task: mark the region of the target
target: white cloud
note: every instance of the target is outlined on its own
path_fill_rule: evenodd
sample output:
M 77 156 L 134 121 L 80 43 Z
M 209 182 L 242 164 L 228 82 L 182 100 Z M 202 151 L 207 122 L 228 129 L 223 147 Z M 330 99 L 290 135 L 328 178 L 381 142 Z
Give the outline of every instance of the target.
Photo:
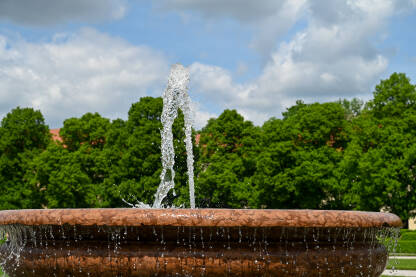
M 187 12 L 195 12 L 203 16 L 212 22 L 217 22 L 218 19 L 227 19 L 232 18 L 246 25 L 253 26 L 255 34 L 250 46 L 266 57 L 267 57 L 274 48 L 279 37 L 283 36 L 297 21 L 303 14 L 305 10 L 307 0 L 262 0 L 261 2 L 250 0 L 212 0 L 208 1 L 204 0 L 152 0 L 158 6 L 165 10 L 174 10 L 183 15 Z
M 237 66 L 236 72 L 238 75 L 242 75 L 246 74 L 249 69 L 249 66 L 247 64 L 243 62 L 239 62 Z
M 257 84 L 238 84 L 233 81 L 231 73 L 221 67 L 196 63 L 195 63 L 190 66 L 191 82 L 193 93 L 200 94 L 207 99 L 215 103 L 221 103 L 222 108 L 235 108 L 238 106 L 244 106 L 245 101 L 251 101 L 252 94 L 257 88 Z
M 209 119 L 217 117 L 217 115 L 206 110 L 200 103 L 193 101 L 192 101 L 191 105 L 191 109 L 193 113 L 193 126 L 198 130 L 204 127 Z
M 147 95 L 160 96 L 164 88 L 168 72 L 168 63 L 163 55 L 145 46 L 134 46 L 120 39 L 109 36 L 91 29 L 84 29 L 74 35 L 59 35 L 50 43 L 33 43 L 22 40 L 13 40 L 4 36 L 0 36 L 0 99 L 1 97 L 0 113 L 4 116 L 12 107 L 21 106 L 30 106 L 41 110 L 48 122 L 59 127 L 63 119 L 75 116 L 79 116 L 86 112 L 100 112 L 103 116 L 126 118 L 130 105 L 141 97 Z
M 267 104 L 268 99 L 264 98 L 256 98 L 255 96 L 258 92 L 258 85 L 256 82 L 243 84 L 234 83 L 231 73 L 221 67 L 197 63 L 193 63 L 190 67 L 192 93 L 200 95 L 204 102 L 216 103 L 218 105 L 223 109 L 239 109 L 237 111 L 249 119 L 254 120 L 258 123 L 266 118 L 255 110 L 261 110 L 264 105 Z
M 288 0 L 283 2 L 281 7 L 275 10 L 273 15 L 259 19 L 254 25 L 255 29 L 255 34 L 250 45 L 252 47 L 265 57 L 267 58 L 272 51 L 275 50 L 278 40 L 282 38 L 294 25 L 304 14 L 306 5 L 306 0 Z
M 230 72 L 216 66 L 194 63 L 191 67 L 191 74 L 196 90 L 204 95 L 207 99 L 219 104 L 223 108 L 235 108 L 247 118 L 259 124 L 272 116 L 279 116 L 284 109 L 294 104 L 297 99 L 302 99 L 307 102 L 322 101 L 332 101 L 341 98 L 361 97 L 368 98 L 374 86 L 387 68 L 388 60 L 377 47 L 376 43 L 378 35 L 384 35 L 383 30 L 391 17 L 403 12 L 410 2 L 388 0 L 384 1 L 368 0 L 328 0 L 324 1 L 308 1 L 307 6 L 307 25 L 304 29 L 297 32 L 289 41 L 280 43 L 269 59 L 258 78 L 249 83 L 241 84 L 235 82 Z
M 272 116 L 278 116 L 298 99 L 308 101 L 327 101 L 358 96 L 367 98 L 374 85 L 387 69 L 389 60 L 377 47 L 377 43 L 386 37 L 386 26 L 392 16 L 406 12 L 415 6 L 414 0 L 401 1 L 389 0 L 282 0 L 264 1 L 261 5 L 251 0 L 210 1 L 198 0 L 154 0 L 166 9 L 174 9 L 180 13 L 192 11 L 201 13 L 212 22 L 220 18 L 233 18 L 246 25 L 254 26 L 255 34 L 251 45 L 267 56 L 264 67 L 257 78 L 241 84 L 233 78 L 233 73 L 221 67 L 195 62 L 190 66 L 191 76 L 191 97 L 199 98 L 202 102 L 194 105 L 196 116 L 195 123 L 198 128 L 202 127 L 208 118 L 214 116 L 210 107 L 236 109 L 248 119 L 260 124 Z M 130 104 L 145 95 L 160 96 L 166 83 L 168 71 L 168 62 L 165 57 L 156 51 L 144 46 L 134 46 L 122 40 L 88 29 L 73 35 L 59 34 L 49 43 L 32 43 L 0 36 L 0 112 L 4 113 L 14 106 L 33 106 L 41 109 L 50 122 L 58 122 L 70 116 L 78 116 L 88 111 L 97 111 L 108 117 L 125 117 Z M 283 42 L 280 38 L 300 20 L 304 27 Z M 243 74 L 247 69 L 243 62 L 235 74 Z
M 31 25 L 44 25 L 64 23 L 71 21 L 95 22 L 103 20 L 116 19 L 123 17 L 126 11 L 126 5 L 125 0 L 72 0 L 68 1 L 46 0 L 17 0 L 2 0 L 0 3 L 0 19 L 8 20 L 18 24 Z
M 285 36 L 287 32 L 296 28 L 295 24 L 307 19 L 317 25 L 324 27 L 342 26 L 347 27 L 350 23 L 356 27 L 361 24 L 362 30 L 359 28 L 354 30 L 364 32 L 369 29 L 380 28 L 383 20 L 392 15 L 405 13 L 416 7 L 416 0 L 298 0 L 264 0 L 260 1 L 246 0 L 153 0 L 156 5 L 164 9 L 177 11 L 181 14 L 188 13 L 196 13 L 201 15 L 211 22 L 218 22 L 218 19 L 233 19 L 252 28 L 253 37 L 250 46 L 259 52 L 266 60 L 277 48 L 277 42 Z

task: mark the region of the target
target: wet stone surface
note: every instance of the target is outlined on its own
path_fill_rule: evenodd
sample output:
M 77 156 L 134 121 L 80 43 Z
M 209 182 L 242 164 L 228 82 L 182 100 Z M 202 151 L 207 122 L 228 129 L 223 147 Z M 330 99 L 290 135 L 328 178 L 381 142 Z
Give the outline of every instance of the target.
M 322 228 L 268 227 L 263 228 L 247 227 L 198 227 L 154 226 L 133 227 L 123 226 L 76 226 L 66 225 L 35 226 L 15 225 L 3 226 L 3 231 L 9 235 L 9 241 L 1 247 L 4 268 L 10 276 L 78 276 L 336 276 L 379 276 L 385 267 L 387 256 L 387 249 L 378 242 L 381 237 L 394 237 L 395 229 L 387 228 Z
M 0 231 L 8 240 L 0 249 L 2 266 L 9 276 L 313 276 L 380 276 L 385 266 L 389 247 L 394 249 L 400 221 L 396 216 L 389 214 L 339 211 L 284 210 L 162 209 L 69 209 L 65 210 L 34 210 L 0 211 Z

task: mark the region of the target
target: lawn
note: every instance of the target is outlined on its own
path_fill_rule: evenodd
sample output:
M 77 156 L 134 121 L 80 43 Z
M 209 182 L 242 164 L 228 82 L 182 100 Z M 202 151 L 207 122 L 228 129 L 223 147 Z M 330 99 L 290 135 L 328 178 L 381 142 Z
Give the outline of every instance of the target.
M 406 230 L 408 229 L 403 229 L 402 231 L 401 229 L 401 234 L 396 251 L 397 253 L 401 253 L 412 254 L 416 253 L 416 231 Z
M 415 259 L 393 259 L 389 260 L 387 265 L 387 269 L 392 269 L 393 267 L 397 270 L 416 270 L 416 231 L 407 230 L 402 228 L 396 251 L 398 253 L 391 253 L 392 255 L 397 256 L 415 256 Z M 383 275 L 382 277 L 388 277 Z M 395 277 L 401 277 L 400 275 Z
M 390 259 L 387 265 L 387 269 L 394 269 L 392 268 L 399 270 L 415 270 L 416 268 L 416 259 Z
M 391 269 L 394 267 L 395 270 L 416 270 L 416 256 L 415 259 L 390 259 L 388 262 L 386 269 Z M 387 277 L 389 276 L 383 275 L 380 277 Z M 395 276 L 398 277 L 404 277 L 402 276 Z

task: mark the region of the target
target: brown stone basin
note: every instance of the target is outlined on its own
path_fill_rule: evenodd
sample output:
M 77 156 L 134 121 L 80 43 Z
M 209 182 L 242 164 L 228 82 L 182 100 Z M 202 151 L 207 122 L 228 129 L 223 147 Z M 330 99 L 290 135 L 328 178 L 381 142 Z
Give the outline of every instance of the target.
M 249 210 L 215 209 L 129 209 L 76 209 L 0 211 L 0 228 L 8 237 L 8 242 L 2 245 L 0 250 L 5 270 L 9 276 L 338 276 L 380 276 L 386 265 L 387 248 L 379 243 L 380 238 L 386 237 L 393 228 L 402 226 L 398 216 L 388 213 L 306 210 Z

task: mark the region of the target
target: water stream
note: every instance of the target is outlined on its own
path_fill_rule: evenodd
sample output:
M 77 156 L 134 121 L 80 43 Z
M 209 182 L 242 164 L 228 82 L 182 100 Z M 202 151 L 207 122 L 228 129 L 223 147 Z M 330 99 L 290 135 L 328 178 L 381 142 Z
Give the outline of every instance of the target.
M 161 120 L 163 127 L 161 134 L 162 143 L 161 141 L 162 164 L 163 168 L 160 176 L 161 182 L 155 195 L 155 200 L 153 204 L 153 208 L 161 208 L 163 199 L 167 196 L 168 192 L 175 187 L 174 181 L 175 173 L 173 168 L 175 156 L 173 142 L 172 126 L 178 114 L 178 109 L 181 109 L 184 115 L 185 127 L 185 141 L 187 156 L 187 163 L 189 182 L 190 203 L 191 208 L 195 208 L 194 187 L 192 132 L 192 112 L 190 106 L 191 101 L 187 91 L 190 78 L 189 75 L 189 70 L 180 64 L 176 64 L 172 66 L 167 87 L 163 95 L 163 110 Z
M 161 119 L 163 128 L 161 132 L 161 147 L 162 169 L 160 177 L 161 181 L 156 193 L 154 202 L 152 206 L 141 202 L 136 204 L 132 204 L 123 199 L 124 202 L 135 208 L 164 208 L 162 203 L 168 194 L 170 190 L 174 189 L 174 183 L 175 173 L 174 169 L 175 157 L 172 128 L 174 121 L 178 114 L 178 109 L 180 109 L 184 115 L 185 147 L 186 147 L 188 176 L 190 203 L 191 208 L 195 208 L 194 185 L 194 161 L 192 139 L 192 126 L 193 122 L 192 118 L 191 101 L 187 92 L 190 78 L 188 69 L 180 64 L 174 64 L 171 69 L 166 90 L 163 94 L 163 109 Z

